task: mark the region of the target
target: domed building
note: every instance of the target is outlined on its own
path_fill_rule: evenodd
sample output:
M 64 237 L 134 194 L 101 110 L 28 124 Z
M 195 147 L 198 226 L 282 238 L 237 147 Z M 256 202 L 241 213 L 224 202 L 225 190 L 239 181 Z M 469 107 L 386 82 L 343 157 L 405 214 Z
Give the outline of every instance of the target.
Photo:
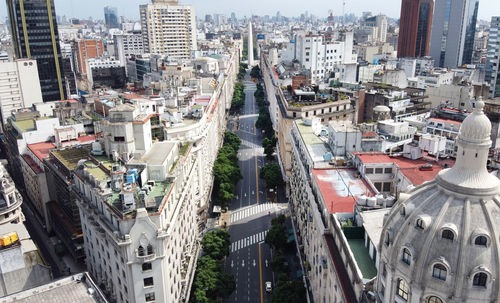
M 474 112 L 463 121 L 457 141 L 458 146 L 456 163 L 453 168 L 441 171 L 436 178 L 415 188 L 408 194 L 403 194 L 390 212 L 386 215 L 379 248 L 380 258 L 376 287 L 377 295 L 382 302 L 442 303 L 459 302 L 500 302 L 500 243 L 500 180 L 487 171 L 488 150 L 491 145 L 491 123 L 483 112 L 484 102 L 478 101 Z

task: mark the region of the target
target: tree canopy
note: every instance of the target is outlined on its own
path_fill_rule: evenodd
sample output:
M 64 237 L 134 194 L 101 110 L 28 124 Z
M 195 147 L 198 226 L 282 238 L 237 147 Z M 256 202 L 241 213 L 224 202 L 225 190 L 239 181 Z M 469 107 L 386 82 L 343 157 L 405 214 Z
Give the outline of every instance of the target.
M 269 163 L 271 164 L 267 164 L 262 167 L 260 173 L 260 177 L 264 179 L 266 183 L 267 188 L 274 188 L 283 184 L 283 180 L 280 167 L 279 164 L 275 163 Z

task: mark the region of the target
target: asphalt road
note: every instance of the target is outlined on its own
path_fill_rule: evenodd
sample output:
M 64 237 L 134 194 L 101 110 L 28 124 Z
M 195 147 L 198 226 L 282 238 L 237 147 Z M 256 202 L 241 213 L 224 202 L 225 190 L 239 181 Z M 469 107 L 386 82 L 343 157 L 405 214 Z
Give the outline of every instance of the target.
M 277 211 L 281 211 L 286 208 L 286 204 L 268 203 L 265 182 L 258 177 L 260 168 L 266 163 L 261 144 L 263 137 L 260 131 L 254 127 L 258 117 L 258 107 L 255 101 L 254 93 L 256 89 L 255 84 L 249 81 L 248 72 L 244 82 L 245 88 L 245 104 L 239 116 L 239 120 L 235 117 L 238 127 L 236 132 L 242 140 L 238 156 L 240 168 L 243 178 L 236 186 L 236 196 L 229 209 L 231 213 L 231 221 L 228 229 L 231 236 L 231 252 L 225 263 L 225 271 L 234 275 L 236 282 L 236 291 L 224 302 L 270 302 L 270 295 L 265 290 L 265 281 L 271 281 L 274 287 L 273 275 L 269 267 L 272 256 L 271 248 L 264 242 L 265 235 L 271 226 L 270 221 Z

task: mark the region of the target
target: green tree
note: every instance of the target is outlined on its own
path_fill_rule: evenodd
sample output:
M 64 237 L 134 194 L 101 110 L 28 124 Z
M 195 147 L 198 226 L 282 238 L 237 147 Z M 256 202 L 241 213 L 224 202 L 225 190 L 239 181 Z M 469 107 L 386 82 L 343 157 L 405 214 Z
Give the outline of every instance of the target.
M 266 183 L 267 188 L 274 188 L 283 184 L 283 178 L 282 178 L 280 166 L 276 163 L 271 163 L 264 166 L 263 166 L 260 173 L 260 177 L 264 179 Z
M 206 234 L 203 238 L 201 243 L 204 251 L 206 255 L 212 257 L 213 259 L 220 260 L 225 256 L 229 256 L 230 244 L 230 236 L 228 232 L 223 229 L 213 231 Z
M 224 135 L 224 145 L 228 145 L 231 146 L 232 149 L 237 152 L 239 149 L 242 141 L 236 133 L 230 131 L 226 131 Z
M 280 273 L 288 273 L 289 269 L 287 261 L 284 255 L 277 255 L 270 263 L 270 267 L 273 272 Z
M 262 142 L 262 145 L 264 149 L 264 153 L 266 154 L 266 158 L 269 160 L 272 160 L 273 158 L 273 154 L 274 154 L 277 142 L 277 138 L 274 136 L 270 138 L 264 138 Z
M 273 225 L 268 232 L 265 238 L 265 243 L 272 247 L 273 249 L 281 251 L 284 249 L 287 243 L 287 236 L 286 229 L 285 225 Z
M 292 281 L 281 279 L 279 279 L 276 286 L 273 291 L 271 298 L 271 303 L 279 303 L 283 302 L 294 303 L 301 303 L 307 301 L 306 296 L 306 290 L 302 282 L 303 281 Z
M 236 288 L 236 283 L 233 275 L 222 273 L 220 276 L 218 283 L 218 287 L 217 296 L 220 297 L 225 298 L 229 297 Z
M 280 215 L 276 217 L 271 220 L 271 224 L 272 226 L 277 225 L 284 225 L 285 223 L 285 219 L 286 219 L 285 215 L 281 214 Z
M 250 73 L 250 75 L 252 78 L 261 79 L 261 71 L 259 66 L 257 65 L 253 67 Z

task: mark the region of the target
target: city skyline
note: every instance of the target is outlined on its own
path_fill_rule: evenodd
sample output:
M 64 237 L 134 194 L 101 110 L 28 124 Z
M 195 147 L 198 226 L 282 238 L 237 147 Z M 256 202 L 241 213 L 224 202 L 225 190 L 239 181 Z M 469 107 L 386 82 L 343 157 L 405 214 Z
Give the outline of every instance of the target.
M 262 0 L 257 0 L 250 3 L 243 2 L 236 5 L 231 0 L 217 0 L 218 4 L 215 10 L 213 3 L 201 0 L 179 0 L 181 4 L 194 5 L 197 17 L 202 17 L 207 14 L 223 13 L 229 16 L 234 11 L 238 17 L 248 16 L 252 14 L 257 15 L 276 15 L 276 11 L 280 11 L 281 15 L 290 17 L 297 16 L 307 11 L 311 14 L 321 17 L 326 17 L 330 9 L 335 16 L 342 15 L 342 0 L 329 1 L 321 0 L 311 0 L 306 4 L 299 0 L 283 1 L 273 1 L 272 3 Z M 104 19 L 104 6 L 113 6 L 118 8 L 118 15 L 139 20 L 139 5 L 149 3 L 152 1 L 140 0 L 128 1 L 126 2 L 114 0 L 89 0 L 84 2 L 73 0 L 55 0 L 55 4 L 57 9 L 57 15 L 70 17 L 85 18 L 91 17 L 95 19 Z M 360 16 L 363 11 L 371 11 L 373 15 L 380 14 L 384 14 L 392 18 L 399 19 L 401 4 L 398 0 L 396 5 L 388 5 L 394 3 L 387 1 L 387 6 L 380 5 L 380 2 L 374 2 L 363 0 L 354 0 L 350 2 L 346 2 L 345 13 Z M 483 20 L 490 21 L 491 17 L 500 14 L 500 2 L 492 0 L 481 0 L 479 6 L 478 20 Z M 0 10 L 2 18 L 6 17 L 7 13 L 4 1 L 0 1 Z M 324 3 L 329 5 L 325 8 Z

